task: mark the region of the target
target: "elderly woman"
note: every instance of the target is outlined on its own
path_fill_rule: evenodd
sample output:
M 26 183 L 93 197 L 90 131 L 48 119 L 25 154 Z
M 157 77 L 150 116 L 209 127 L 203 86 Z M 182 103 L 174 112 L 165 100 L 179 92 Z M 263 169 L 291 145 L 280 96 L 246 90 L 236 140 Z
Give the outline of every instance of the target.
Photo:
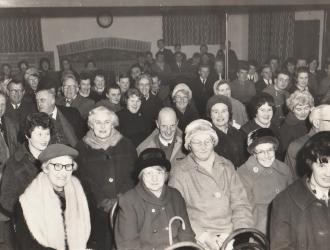
M 125 136 L 131 140 L 136 147 L 148 136 L 151 131 L 149 122 L 144 116 L 141 111 L 141 106 L 143 97 L 139 90 L 132 88 L 125 93 L 123 97 L 123 101 L 125 105 L 125 107 L 117 113 L 119 120 L 119 131 Z
M 231 91 L 230 86 L 228 81 L 224 80 L 219 80 L 214 83 L 214 88 L 213 88 L 215 96 L 216 95 L 222 95 L 227 97 L 230 98 L 232 109 L 232 120 L 231 122 L 234 127 L 238 129 L 248 121 L 248 119 L 245 107 L 240 101 L 231 97 Z
M 248 137 L 248 151 L 251 155 L 247 161 L 237 170 L 239 174 L 247 192 L 248 197 L 250 201 L 254 206 L 253 211 L 254 220 L 256 223 L 255 229 L 256 228 L 265 234 L 267 230 L 269 214 L 268 215 L 269 205 L 278 193 L 282 191 L 291 183 L 292 179 L 291 173 L 287 165 L 275 159 L 275 152 L 279 143 L 272 131 L 268 128 L 261 128 L 250 133 Z
M 194 120 L 198 119 L 199 115 L 197 110 L 193 102 L 192 101 L 192 92 L 190 88 L 184 83 L 180 83 L 175 86 L 175 87 L 172 92 L 172 96 L 173 108 L 175 111 L 177 115 L 179 123 L 178 122 L 178 127 L 183 131 L 184 131 L 187 125 Z
M 76 148 L 79 152 L 79 156 L 77 160 L 79 167 L 77 174 L 87 191 L 89 191 L 98 208 L 91 212 L 96 221 L 95 233 L 98 249 L 110 249 L 112 242 L 110 230 L 108 222 L 108 213 L 115 202 L 118 195 L 125 192 L 134 186 L 134 181 L 132 176 L 134 171 L 134 164 L 137 157 L 136 150 L 131 141 L 126 138 L 115 129 L 119 122 L 116 114 L 103 106 L 99 106 L 91 110 L 88 117 L 88 124 L 90 129 L 82 140 L 77 144 Z
M 234 164 L 235 168 L 237 168 L 245 162 L 244 138 L 240 132 L 230 124 L 232 117 L 232 108 L 230 99 L 226 96 L 220 95 L 219 96 L 215 95 L 208 100 L 206 107 L 207 116 L 212 120 L 213 127 L 217 134 L 219 141 L 218 145 L 214 147 L 215 152 L 229 160 Z
M 77 165 L 73 159 L 79 154 L 76 150 L 68 146 L 61 144 L 52 144 L 45 149 L 38 157 L 42 164 L 42 172 L 36 177 L 19 198 L 19 202 L 15 212 L 15 224 L 16 242 L 19 250 L 35 250 L 66 249 L 71 250 L 82 249 L 86 249 L 90 234 L 91 228 L 89 209 L 86 197 L 83 189 L 78 179 L 72 175 L 73 171 L 77 169 Z
M 308 91 L 304 92 L 296 91 L 290 95 L 290 97 L 286 101 L 287 106 L 290 112 L 289 112 L 280 128 L 280 137 L 282 149 L 285 153 L 290 143 L 296 139 L 308 133 L 310 126 L 308 119 L 309 113 L 310 115 L 311 110 L 314 106 L 314 100 L 312 96 Z
M 2 177 L 0 200 L 2 207 L 11 214 L 19 196 L 23 193 L 26 188 L 37 175 L 40 171 L 40 165 L 38 161 L 38 158 L 40 154 L 48 145 L 54 130 L 53 122 L 49 116 L 45 113 L 39 112 L 41 113 L 33 113 L 27 116 L 25 126 L 25 133 L 26 142 L 22 145 L 19 146 L 13 156 L 8 159 Z
M 193 229 L 196 234 L 196 238 L 197 242 L 207 249 L 219 249 L 223 242 L 232 231 L 239 228 L 246 228 L 253 227 L 254 223 L 252 217 L 252 209 L 244 187 L 232 163 L 226 159 L 215 153 L 214 148 L 218 143 L 218 137 L 212 126 L 212 124 L 206 120 L 198 119 L 189 124 L 186 128 L 185 135 L 185 148 L 191 151 L 188 156 L 172 169 L 169 182 L 169 185 L 178 189 L 186 201 L 188 213 Z
M 141 152 L 137 164 L 137 171 L 139 182 L 135 188 L 127 192 L 119 198 L 119 210 L 115 227 L 115 238 L 118 249 L 163 249 L 169 245 L 168 231 L 169 227 L 169 223 L 174 216 L 180 216 L 182 220 L 173 221 L 172 226 L 172 230 L 173 242 L 190 241 L 194 242 L 194 236 L 189 220 L 184 199 L 176 189 L 169 187 L 165 184 L 171 167 L 170 163 L 166 158 L 165 154 L 161 149 L 155 148 L 148 148 Z M 185 231 L 181 228 L 185 224 Z
M 330 219 L 329 215 L 330 211 L 329 202 L 330 180 L 330 131 L 323 131 L 312 136 L 302 148 L 301 160 L 299 168 L 305 168 L 306 172 L 305 177 L 297 180 L 274 199 L 273 204 L 271 219 L 270 237 L 271 249 L 296 249 L 303 250 L 312 249 L 325 250 L 329 249 L 330 243 Z

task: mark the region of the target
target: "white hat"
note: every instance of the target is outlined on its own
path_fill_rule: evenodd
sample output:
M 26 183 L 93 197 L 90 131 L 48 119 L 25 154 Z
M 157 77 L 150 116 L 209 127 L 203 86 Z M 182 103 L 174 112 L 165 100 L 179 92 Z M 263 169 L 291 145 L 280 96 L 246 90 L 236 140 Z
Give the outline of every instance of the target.
M 188 85 L 184 83 L 180 83 L 176 85 L 172 92 L 172 99 L 174 99 L 174 98 L 177 93 L 178 92 L 183 90 L 184 91 L 188 92 L 188 96 L 189 100 L 192 98 L 192 92 Z
M 199 133 L 203 133 L 207 132 L 210 135 L 214 142 L 214 146 L 216 146 L 218 143 L 218 137 L 215 130 L 212 128 L 212 124 L 208 121 L 203 119 L 197 119 L 188 124 L 185 130 L 185 142 L 184 146 L 187 150 L 193 136 Z

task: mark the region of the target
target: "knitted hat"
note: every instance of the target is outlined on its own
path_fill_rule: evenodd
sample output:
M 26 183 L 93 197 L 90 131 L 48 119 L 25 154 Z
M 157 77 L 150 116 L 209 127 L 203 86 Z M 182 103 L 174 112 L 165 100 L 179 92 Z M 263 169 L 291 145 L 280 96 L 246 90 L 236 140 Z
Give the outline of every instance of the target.
M 214 142 L 214 146 L 216 146 L 218 143 L 218 137 L 215 131 L 212 127 L 212 125 L 209 121 L 201 119 L 197 119 L 188 124 L 185 130 L 185 142 L 184 146 L 187 150 L 189 147 L 192 137 L 199 133 L 209 133 Z
M 163 168 L 168 172 L 169 172 L 171 168 L 171 164 L 169 160 L 166 159 L 166 155 L 165 154 L 161 149 L 157 148 L 147 148 L 141 152 L 137 161 L 137 175 L 139 175 L 143 169 L 153 166 L 159 166 Z
M 42 163 L 54 158 L 62 156 L 72 156 L 70 157 L 75 158 L 79 155 L 78 151 L 73 148 L 63 144 L 51 144 L 43 151 L 41 153 L 38 158 Z
M 206 114 L 209 118 L 210 116 L 212 107 L 216 104 L 218 103 L 222 103 L 226 105 L 228 108 L 229 114 L 232 114 L 232 107 L 230 99 L 228 97 L 221 95 L 213 95 L 208 101 L 206 107 Z
M 247 143 L 248 148 L 247 149 L 250 154 L 253 154 L 253 151 L 256 146 L 263 143 L 272 143 L 275 145 L 275 149 L 278 147 L 279 143 L 278 139 L 275 136 L 272 130 L 268 128 L 261 128 L 251 132 L 248 134 Z
M 184 83 L 180 83 L 178 84 L 174 87 L 174 88 L 172 92 L 172 99 L 174 99 L 174 98 L 177 93 L 178 92 L 183 90 L 184 91 L 188 92 L 188 96 L 190 100 L 192 97 L 192 92 L 188 85 Z

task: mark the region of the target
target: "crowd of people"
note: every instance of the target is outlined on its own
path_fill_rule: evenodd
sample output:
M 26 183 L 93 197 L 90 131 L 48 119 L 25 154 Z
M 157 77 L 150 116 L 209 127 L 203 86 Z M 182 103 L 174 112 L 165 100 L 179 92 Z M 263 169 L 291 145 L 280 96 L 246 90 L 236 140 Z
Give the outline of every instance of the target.
M 0 245 L 10 249 L 28 250 L 65 249 L 72 250 L 93 249 L 97 250 L 120 249 L 163 249 L 174 243 L 193 242 L 208 250 L 220 249 L 227 238 L 235 229 L 254 228 L 265 234 L 272 250 L 283 249 L 326 249 L 330 244 L 329 196 L 330 192 L 330 61 L 319 71 L 317 58 L 288 58 L 281 67 L 279 58 L 271 56 L 263 66 L 254 61 L 239 61 L 234 51 L 228 45 L 228 80 L 225 76 L 225 55 L 223 45 L 215 56 L 204 43 L 190 59 L 181 51 L 181 44 L 175 45 L 175 53 L 166 47 L 161 38 L 157 43 L 159 49 L 154 58 L 151 51 L 137 55 L 137 62 L 124 72 L 118 74 L 98 69 L 93 61 L 87 61 L 83 72 L 77 72 L 72 66 L 69 58 L 61 60 L 61 71 L 52 70 L 48 58 L 41 59 L 39 67 L 30 67 L 27 61 L 18 62 L 19 72 L 12 75 L 10 65 L 3 64 L 0 87 Z M 231 246 L 237 245 L 241 238 L 231 242 Z M 173 235 L 169 241 L 169 232 Z

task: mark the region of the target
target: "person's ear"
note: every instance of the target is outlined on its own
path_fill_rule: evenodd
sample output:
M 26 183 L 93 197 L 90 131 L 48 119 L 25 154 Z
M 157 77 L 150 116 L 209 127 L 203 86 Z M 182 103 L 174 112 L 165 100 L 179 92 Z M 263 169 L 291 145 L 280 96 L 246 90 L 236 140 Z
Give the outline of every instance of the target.
M 156 125 L 159 130 L 160 127 L 158 121 L 159 120 L 154 121 L 156 122 Z
M 312 126 L 318 129 L 320 125 L 320 120 L 316 119 L 314 120 L 313 120 L 312 124 L 314 125 Z

